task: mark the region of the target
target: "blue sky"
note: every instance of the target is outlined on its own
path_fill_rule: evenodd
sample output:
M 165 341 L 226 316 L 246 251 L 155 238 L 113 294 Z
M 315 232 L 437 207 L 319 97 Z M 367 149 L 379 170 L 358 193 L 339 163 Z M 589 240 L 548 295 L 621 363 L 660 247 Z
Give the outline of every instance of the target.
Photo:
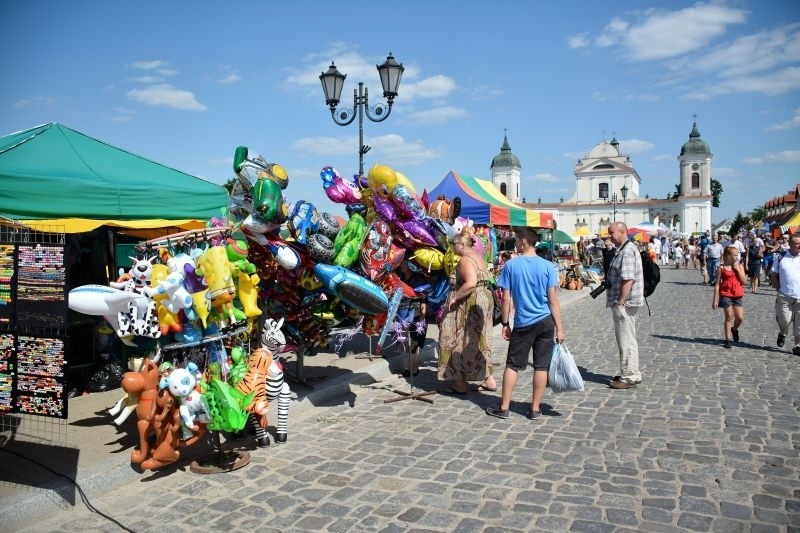
M 333 124 L 318 77 L 333 61 L 346 76 L 342 105 L 348 103 L 359 80 L 368 85 L 371 103 L 383 99 L 376 67 L 390 52 L 406 67 L 391 117 L 379 124 L 365 119 L 366 169 L 379 162 L 406 174 L 419 191 L 435 186 L 450 170 L 487 179 L 492 158 L 499 153 L 505 129 L 513 152 L 522 162 L 522 193 L 528 201 L 556 202 L 574 191 L 573 163 L 599 141 L 616 136 L 642 178 L 642 194 L 664 198 L 678 183 L 677 155 L 690 132 L 695 113 L 700 132 L 713 151 L 712 169 L 725 190 L 714 221 L 748 211 L 800 183 L 800 1 L 685 2 L 681 1 L 550 2 L 532 1 L 481 2 L 409 0 L 389 5 L 372 2 L 170 2 L 48 1 L 0 2 L 0 135 L 56 121 L 103 141 L 219 184 L 233 177 L 231 166 L 234 149 L 241 144 L 288 169 L 287 200 L 307 199 L 323 210 L 344 215 L 344 207 L 329 202 L 322 189 L 318 171 L 330 164 L 346 176 L 358 172 L 358 127 Z

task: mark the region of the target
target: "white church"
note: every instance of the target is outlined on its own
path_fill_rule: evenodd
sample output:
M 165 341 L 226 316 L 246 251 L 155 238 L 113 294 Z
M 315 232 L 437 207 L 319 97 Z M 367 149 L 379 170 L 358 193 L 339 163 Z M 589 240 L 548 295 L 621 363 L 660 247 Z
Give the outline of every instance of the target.
M 616 219 L 630 226 L 648 221 L 682 233 L 695 233 L 710 230 L 712 221 L 711 164 L 712 154 L 707 143 L 703 141 L 695 121 L 688 142 L 684 143 L 677 158 L 679 166 L 681 195 L 676 198 L 656 199 L 642 194 L 640 177 L 629 157 L 620 153 L 618 141 L 614 138 L 609 142 L 603 140 L 577 161 L 574 170 L 576 181 L 575 191 L 570 198 L 554 204 L 524 202 L 520 187 L 521 165 L 519 159 L 513 154 L 506 135 L 499 154 L 493 158 L 491 165 L 492 182 L 510 200 L 532 209 L 552 212 L 558 228 L 571 235 L 592 234 L 604 234 L 609 224 Z

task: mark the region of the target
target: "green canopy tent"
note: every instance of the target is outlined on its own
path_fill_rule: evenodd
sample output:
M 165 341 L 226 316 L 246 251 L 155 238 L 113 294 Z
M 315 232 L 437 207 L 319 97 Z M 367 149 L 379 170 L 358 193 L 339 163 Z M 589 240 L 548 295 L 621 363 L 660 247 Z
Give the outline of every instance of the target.
M 571 236 L 564 232 L 555 228 L 552 232 L 552 242 L 559 244 L 575 244 L 576 242 Z
M 126 228 L 154 228 L 169 227 L 192 229 L 203 227 L 210 218 L 219 215 L 228 202 L 228 194 L 225 188 L 97 140 L 58 123 L 49 123 L 0 138 L 0 215 L 31 225 L 62 227 L 66 233 L 85 232 L 103 225 Z

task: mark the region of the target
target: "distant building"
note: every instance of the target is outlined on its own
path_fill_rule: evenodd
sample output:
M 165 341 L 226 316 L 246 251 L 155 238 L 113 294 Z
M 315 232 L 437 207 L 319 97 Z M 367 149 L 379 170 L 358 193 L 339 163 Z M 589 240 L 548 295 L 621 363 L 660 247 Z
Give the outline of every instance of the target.
M 575 191 L 570 198 L 556 204 L 526 203 L 525 207 L 553 212 L 559 229 L 573 235 L 584 233 L 602 234 L 614 219 L 624 222 L 629 226 L 646 221 L 665 225 L 671 229 L 684 233 L 700 232 L 711 229 L 712 211 L 711 180 L 712 176 L 711 161 L 713 156 L 707 143 L 702 138 L 695 122 L 687 142 L 683 144 L 677 159 L 681 195 L 675 198 L 655 199 L 646 194 L 642 197 L 641 186 L 642 180 L 628 156 L 621 153 L 615 137 L 609 143 L 604 139 L 576 162 L 574 170 L 576 181 Z M 519 184 L 521 165 L 518 158 L 512 154 L 506 135 L 500 154 L 493 159 L 491 169 L 493 182 L 511 201 L 520 202 Z M 535 191 L 529 197 L 538 196 Z

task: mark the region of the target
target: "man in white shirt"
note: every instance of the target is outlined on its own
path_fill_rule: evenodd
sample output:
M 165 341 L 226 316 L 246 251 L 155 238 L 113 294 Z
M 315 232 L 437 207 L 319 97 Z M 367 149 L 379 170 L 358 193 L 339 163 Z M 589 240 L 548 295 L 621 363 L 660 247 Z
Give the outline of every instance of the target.
M 745 258 L 746 248 L 740 239 L 738 234 L 732 234 L 730 242 L 726 245 L 723 244 L 724 249 L 728 246 L 735 246 L 740 253 L 738 262 L 743 263 Z
M 791 353 L 800 356 L 800 233 L 794 233 L 789 238 L 789 253 L 777 259 L 771 270 L 771 283 L 773 288 L 777 289 L 777 294 L 775 306 L 776 317 L 779 327 L 777 342 L 778 347 L 783 347 L 788 330 L 789 323 L 793 321 L 794 347 Z

